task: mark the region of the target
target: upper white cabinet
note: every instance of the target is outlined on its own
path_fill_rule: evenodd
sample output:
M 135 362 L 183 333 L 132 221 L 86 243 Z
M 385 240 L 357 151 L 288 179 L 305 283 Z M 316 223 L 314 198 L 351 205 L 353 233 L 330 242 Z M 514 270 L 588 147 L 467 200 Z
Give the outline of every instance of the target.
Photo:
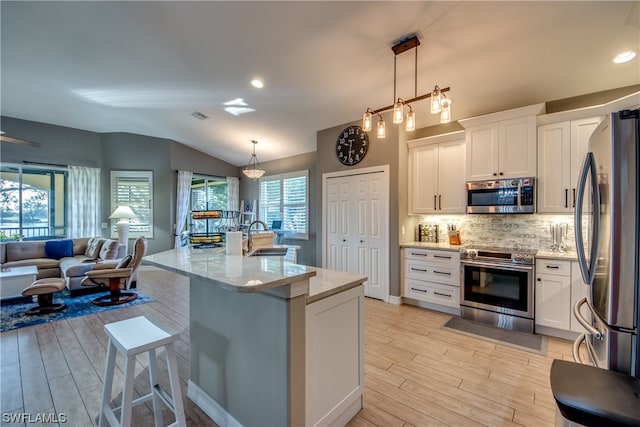
M 409 197 L 409 214 L 431 214 L 436 213 L 443 214 L 464 213 L 466 209 L 464 178 L 463 172 L 465 165 L 465 143 L 463 131 L 449 134 L 409 141 L 409 160 L 408 164 L 409 174 L 408 181 Z
M 544 104 L 535 105 L 458 121 L 466 130 L 466 180 L 470 181 L 530 177 L 535 177 L 537 171 L 536 148 L 536 115 L 544 113 Z
M 589 138 L 603 118 L 599 116 L 585 119 L 566 121 L 538 126 L 538 195 L 537 210 L 541 213 L 571 213 L 575 205 L 575 196 L 578 177 L 584 157 L 587 151 Z

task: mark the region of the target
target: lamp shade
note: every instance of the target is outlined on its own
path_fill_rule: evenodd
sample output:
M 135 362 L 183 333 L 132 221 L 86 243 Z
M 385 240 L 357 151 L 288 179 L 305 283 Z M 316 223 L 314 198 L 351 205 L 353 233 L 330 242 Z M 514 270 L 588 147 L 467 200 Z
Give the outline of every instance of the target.
M 108 217 L 111 219 L 136 218 L 136 215 L 129 206 L 118 206 L 116 210 Z

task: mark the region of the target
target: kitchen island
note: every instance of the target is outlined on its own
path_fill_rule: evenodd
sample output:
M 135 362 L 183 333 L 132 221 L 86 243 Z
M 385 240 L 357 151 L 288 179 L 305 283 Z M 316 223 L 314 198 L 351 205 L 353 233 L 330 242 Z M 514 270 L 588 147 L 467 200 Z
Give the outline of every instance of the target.
M 286 261 L 281 257 L 250 257 L 228 256 L 209 249 L 196 249 L 184 247 L 147 256 L 143 262 L 190 277 L 190 364 L 188 396 L 220 426 L 344 425 L 361 409 L 364 377 L 363 283 L 367 277 L 294 264 Z

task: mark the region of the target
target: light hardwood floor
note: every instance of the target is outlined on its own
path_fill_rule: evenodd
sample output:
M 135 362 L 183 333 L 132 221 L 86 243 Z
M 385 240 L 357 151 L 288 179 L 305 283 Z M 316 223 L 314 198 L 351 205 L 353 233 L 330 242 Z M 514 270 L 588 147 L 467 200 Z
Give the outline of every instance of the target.
M 547 357 L 440 329 L 448 315 L 410 306 L 396 306 L 368 299 L 365 304 L 366 331 L 365 408 L 350 422 L 350 426 L 423 426 L 440 425 L 463 426 L 554 426 L 555 404 L 549 388 L 549 367 L 554 358 L 570 359 L 571 344 L 566 341 L 549 339 Z M 7 424 L 8 414 L 62 414 L 67 419 L 63 426 L 89 426 L 97 424 L 108 338 L 103 331 L 103 324 L 143 314 L 153 316 L 182 332 L 176 347 L 187 421 L 191 426 L 215 426 L 213 422 L 186 397 L 188 372 L 189 339 L 188 322 L 188 280 L 184 277 L 143 265 L 139 274 L 138 289 L 153 298 L 155 302 L 12 331 L 0 334 L 0 423 Z M 137 362 L 135 390 L 142 395 L 148 386 L 146 355 Z M 153 426 L 153 417 L 149 406 L 141 405 L 133 410 L 133 425 L 138 426 Z M 119 399 L 121 372 L 117 372 L 112 398 Z M 163 375 L 159 381 L 168 390 L 168 379 Z M 172 420 L 172 414 L 165 410 L 165 422 Z M 123 358 L 118 354 L 117 366 L 123 368 Z

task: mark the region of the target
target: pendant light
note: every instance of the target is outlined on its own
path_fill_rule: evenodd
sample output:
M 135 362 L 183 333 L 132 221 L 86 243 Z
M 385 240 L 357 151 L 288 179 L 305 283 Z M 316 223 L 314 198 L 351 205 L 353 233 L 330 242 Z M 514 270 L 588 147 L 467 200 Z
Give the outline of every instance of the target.
M 367 108 L 363 116 L 362 126 L 363 130 L 368 131 L 372 130 L 372 119 L 374 114 L 380 117 L 377 126 L 377 134 L 378 138 L 384 138 L 385 134 L 385 125 L 384 121 L 380 115 L 381 112 L 393 110 L 392 119 L 394 124 L 401 124 L 406 119 L 406 131 L 413 131 L 416 127 L 416 118 L 410 104 L 419 101 L 430 98 L 430 113 L 435 114 L 440 113 L 440 123 L 449 123 L 451 120 L 451 100 L 446 98 L 445 92 L 451 91 L 449 87 L 441 88 L 436 85 L 433 90 L 421 95 L 417 94 L 417 77 L 418 73 L 417 66 L 418 62 L 417 53 L 417 47 L 421 44 L 415 33 L 402 39 L 392 46 L 391 48 L 394 53 L 393 88 L 394 102 L 390 105 L 375 109 Z M 396 98 L 397 75 L 396 71 L 397 55 L 413 49 L 415 49 L 414 72 L 414 98 L 408 99 Z M 410 108 L 405 118 L 404 111 L 405 104 Z
M 265 170 L 261 169 L 258 162 L 257 157 L 255 153 L 255 147 L 258 141 L 252 140 L 253 148 L 253 152 L 249 162 L 246 167 L 242 171 L 244 175 L 251 179 L 257 179 L 261 177 L 265 174 Z

